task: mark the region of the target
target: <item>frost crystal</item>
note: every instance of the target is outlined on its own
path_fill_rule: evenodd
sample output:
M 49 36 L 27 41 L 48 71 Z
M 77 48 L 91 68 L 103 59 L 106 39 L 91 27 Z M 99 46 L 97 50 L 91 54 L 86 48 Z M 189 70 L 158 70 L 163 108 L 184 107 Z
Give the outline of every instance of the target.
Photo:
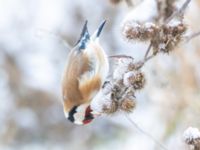
M 173 27 L 175 27 L 181 24 L 181 21 L 176 19 L 171 20 L 168 24 L 168 26 Z
M 200 144 L 200 131 L 196 128 L 190 127 L 186 129 L 183 135 L 184 141 L 188 144 L 196 144 L 198 141 Z
M 98 113 L 102 113 L 103 109 L 104 106 L 105 108 L 105 105 L 109 107 L 110 106 L 112 102 L 111 98 L 112 88 L 110 84 L 106 84 L 104 88 L 102 88 L 92 101 L 91 103 L 91 107 L 94 112 Z
M 166 44 L 162 43 L 159 44 L 159 49 L 162 50 L 160 49 L 165 49 L 166 48 Z
M 129 72 L 128 72 L 124 74 L 123 82 L 125 86 L 129 87 L 130 85 L 131 87 L 130 78 L 135 75 L 133 71 Z
M 128 21 L 133 20 L 133 21 L 141 23 L 151 20 L 158 14 L 157 11 L 157 4 L 155 0 L 146 0 L 144 1 L 131 11 L 125 18 L 123 22 L 123 23 Z
M 123 79 L 123 78 L 124 72 L 125 74 L 128 70 L 128 68 L 129 64 L 133 62 L 133 60 L 131 59 L 120 59 L 117 64 L 117 66 L 115 70 L 114 69 L 113 78 L 115 80 L 119 80 Z

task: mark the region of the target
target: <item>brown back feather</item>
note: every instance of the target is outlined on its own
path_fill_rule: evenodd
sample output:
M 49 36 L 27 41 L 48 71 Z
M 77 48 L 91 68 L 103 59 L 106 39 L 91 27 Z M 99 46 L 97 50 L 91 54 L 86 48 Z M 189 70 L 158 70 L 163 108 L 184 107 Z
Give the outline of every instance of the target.
M 69 111 L 73 106 L 81 104 L 85 102 L 83 101 L 84 97 L 82 94 L 82 93 L 79 88 L 79 84 L 78 77 L 79 77 L 90 69 L 89 62 L 88 58 L 81 52 L 75 51 L 77 50 L 72 50 L 69 55 L 68 59 L 68 64 L 67 64 L 62 83 L 62 90 L 64 103 L 64 107 L 66 111 Z
M 64 71 L 63 83 L 62 87 L 63 93 L 64 107 L 65 111 L 69 111 L 73 107 L 81 104 L 90 102 L 94 95 L 98 92 L 101 87 L 102 83 L 102 77 L 99 76 L 99 74 L 94 74 L 94 76 L 84 81 L 84 84 L 79 85 L 79 78 L 85 73 L 91 71 L 91 68 L 89 58 L 83 52 L 75 50 L 72 50 L 68 57 L 68 61 L 65 72 Z M 91 48 L 95 51 L 97 59 L 101 62 L 99 63 L 104 65 L 105 61 L 104 55 L 103 55 L 101 47 L 100 47 L 93 43 L 91 43 Z

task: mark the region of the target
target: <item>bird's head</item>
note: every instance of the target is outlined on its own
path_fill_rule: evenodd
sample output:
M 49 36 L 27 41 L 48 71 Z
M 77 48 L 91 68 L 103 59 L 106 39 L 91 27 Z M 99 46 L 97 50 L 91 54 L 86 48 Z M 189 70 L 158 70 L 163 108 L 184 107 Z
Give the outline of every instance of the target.
M 75 106 L 67 113 L 65 114 L 68 119 L 69 120 L 73 123 L 81 125 L 84 125 L 90 123 L 95 117 L 92 112 L 93 112 L 89 104 L 80 104 L 82 105 Z

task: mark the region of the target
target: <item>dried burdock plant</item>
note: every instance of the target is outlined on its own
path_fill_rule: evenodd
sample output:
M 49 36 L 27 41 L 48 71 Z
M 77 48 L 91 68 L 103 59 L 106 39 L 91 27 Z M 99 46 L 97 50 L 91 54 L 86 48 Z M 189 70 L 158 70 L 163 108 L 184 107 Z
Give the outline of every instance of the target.
M 162 25 L 160 29 L 160 32 L 156 34 L 156 35 L 151 41 L 154 52 L 154 54 L 158 53 L 159 52 L 169 53 L 171 51 L 175 49 L 177 45 L 181 42 L 184 36 L 184 34 L 186 30 L 187 29 L 186 24 L 181 21 L 177 20 L 172 20 L 172 21 L 165 25 Z
M 130 56 L 119 55 L 117 56 L 111 56 L 111 58 L 115 60 L 116 66 L 108 82 L 105 83 L 101 91 L 96 97 L 96 98 L 92 103 L 93 110 L 98 110 L 99 113 L 104 114 L 112 114 L 118 110 L 128 112 L 132 112 L 136 105 L 136 100 L 135 93 L 145 87 L 145 75 L 141 70 L 144 64 L 149 60 L 154 57 L 159 53 L 168 53 L 174 50 L 179 43 L 185 38 L 184 33 L 186 32 L 187 28 L 186 24 L 183 19 L 183 15 L 190 1 L 191 0 L 186 0 L 180 9 L 176 9 L 174 4 L 175 0 L 170 0 L 171 4 L 167 0 L 163 1 L 151 1 L 152 4 L 149 7 L 150 1 L 146 0 L 136 7 L 126 16 L 123 22 L 122 27 L 122 35 L 129 41 L 135 40 L 143 42 L 147 41 L 150 43 L 146 52 L 143 60 L 137 62 Z M 153 13 L 151 14 L 146 13 L 147 16 L 143 16 L 143 18 L 136 17 L 141 10 L 147 9 L 148 6 L 148 12 L 150 11 Z M 151 6 L 154 8 L 149 8 Z M 159 21 L 162 20 L 162 22 Z
M 184 34 L 187 28 L 182 16 L 183 13 L 186 8 L 186 3 L 187 5 L 189 4 L 189 0 L 187 0 L 184 4 L 180 9 L 181 10 L 177 10 L 173 3 L 175 2 L 174 0 L 168 1 L 169 0 L 165 0 L 163 1 L 157 1 L 157 9 L 158 15 L 150 15 L 148 19 L 148 17 L 144 19 L 131 19 L 134 18 L 129 16 L 133 15 L 134 16 L 135 14 L 130 13 L 123 22 L 122 29 L 122 34 L 128 41 L 133 40 L 141 41 L 141 42 L 145 41 L 149 41 L 150 42 L 153 49 L 153 53 L 154 55 L 158 53 L 159 52 L 169 53 L 170 51 L 174 50 L 177 45 L 181 42 L 184 36 Z
M 136 105 L 135 95 L 134 97 L 131 93 L 130 95 L 128 94 L 126 95 L 125 96 L 121 102 L 120 104 L 120 108 L 121 110 L 129 113 L 130 112 L 132 112 Z
M 153 38 L 159 30 L 158 26 L 155 26 L 157 25 L 151 22 L 145 23 L 143 24 L 132 21 L 129 21 L 125 23 L 122 31 L 123 36 L 130 41 L 130 40 L 147 41 Z
M 191 127 L 190 127 L 186 129 L 183 134 L 183 137 L 186 144 L 191 145 L 191 149 L 196 150 L 200 150 L 200 133 L 199 129 Z
M 101 114 L 111 114 L 119 110 L 127 112 L 132 112 L 136 105 L 136 101 L 135 92 L 136 92 L 144 87 L 145 82 L 144 75 L 137 66 L 132 57 L 126 57 L 122 58 L 113 58 L 116 59 L 116 66 L 112 75 L 112 77 L 109 82 L 106 82 L 103 87 L 101 92 L 98 95 L 91 105 L 94 110 L 98 110 Z
M 137 100 L 136 93 L 144 88 L 146 82 L 145 75 L 142 71 L 143 66 L 146 62 L 154 57 L 159 53 L 169 53 L 174 50 L 178 44 L 185 40 L 185 36 L 184 34 L 187 30 L 187 26 L 184 20 L 184 14 L 187 7 L 191 0 L 186 0 L 184 4 L 178 10 L 175 4 L 175 0 L 151 0 L 145 0 L 134 8 L 125 18 L 122 23 L 122 34 L 124 38 L 128 41 L 145 42 L 149 42 L 149 45 L 142 61 L 136 61 L 130 56 L 119 55 L 110 57 L 115 60 L 116 66 L 108 82 L 106 82 L 96 98 L 91 105 L 93 110 L 97 110 L 101 114 L 113 114 L 119 111 L 129 113 L 133 111 L 137 104 Z M 158 144 L 161 149 L 167 149 L 163 145 L 158 142 L 151 136 L 147 133 L 140 129 L 138 129 L 153 140 Z M 199 32 L 198 32 L 188 37 L 187 41 L 199 35 Z M 137 128 L 139 128 L 131 119 L 127 117 L 133 125 Z M 199 139 L 195 140 L 199 142 Z M 142 12 L 139 16 L 138 14 Z

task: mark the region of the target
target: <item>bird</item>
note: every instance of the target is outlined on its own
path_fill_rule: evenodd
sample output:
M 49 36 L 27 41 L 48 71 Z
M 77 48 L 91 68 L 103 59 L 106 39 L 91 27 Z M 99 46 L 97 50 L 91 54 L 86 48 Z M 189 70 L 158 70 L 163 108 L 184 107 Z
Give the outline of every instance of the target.
M 106 79 L 109 71 L 109 67 L 108 58 L 104 50 L 99 42 L 99 37 L 106 22 L 106 19 L 102 22 L 94 33 L 90 36 L 87 26 L 88 21 L 86 20 L 84 25 L 79 39 L 75 45 L 71 50 L 68 55 L 63 75 L 62 84 L 62 88 L 63 106 L 65 117 L 74 124 L 83 125 L 90 123 L 96 116 L 97 112 L 91 108 L 91 101 L 94 100 L 96 95 L 97 95 Z

